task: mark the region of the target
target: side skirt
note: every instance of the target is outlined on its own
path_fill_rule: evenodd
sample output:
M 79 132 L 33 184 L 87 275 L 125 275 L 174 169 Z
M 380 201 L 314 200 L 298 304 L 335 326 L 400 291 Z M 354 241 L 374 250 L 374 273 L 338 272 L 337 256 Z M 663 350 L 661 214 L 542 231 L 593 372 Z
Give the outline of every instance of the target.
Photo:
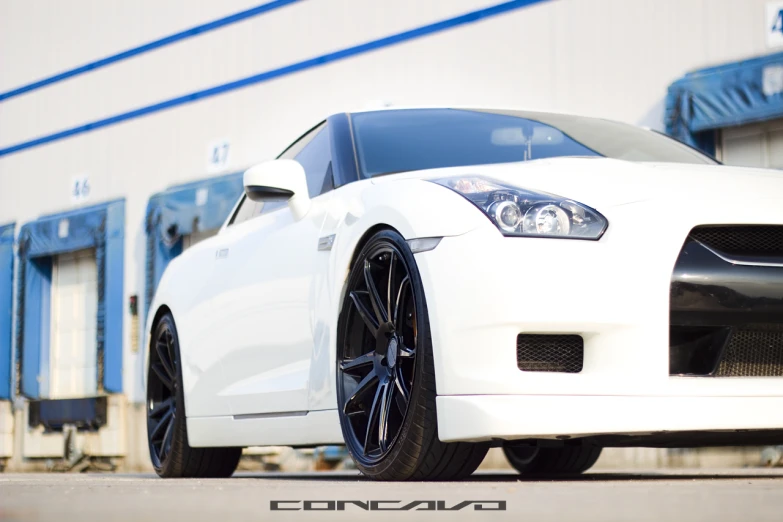
M 311 446 L 344 443 L 337 409 L 308 412 L 282 412 L 278 414 L 203 417 L 187 418 L 187 425 L 189 444 L 194 447 L 239 447 L 277 445 L 282 446 Z

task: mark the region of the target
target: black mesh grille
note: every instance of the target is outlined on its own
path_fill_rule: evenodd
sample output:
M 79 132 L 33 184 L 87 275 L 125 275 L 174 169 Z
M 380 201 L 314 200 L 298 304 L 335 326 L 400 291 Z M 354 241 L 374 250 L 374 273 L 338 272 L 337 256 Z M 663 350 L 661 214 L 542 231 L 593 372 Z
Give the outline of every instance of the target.
M 768 256 L 783 257 L 783 226 L 765 225 L 748 225 L 744 226 L 703 226 L 695 228 L 690 232 L 690 237 L 713 249 L 725 254 L 743 256 Z
M 783 325 L 777 324 L 770 324 L 737 329 L 732 335 L 727 346 L 715 375 L 719 377 L 783 377 Z
M 583 365 L 583 340 L 581 336 L 575 335 L 543 335 L 519 334 L 517 340 L 517 358 L 519 370 L 528 371 L 575 373 L 581 372 Z

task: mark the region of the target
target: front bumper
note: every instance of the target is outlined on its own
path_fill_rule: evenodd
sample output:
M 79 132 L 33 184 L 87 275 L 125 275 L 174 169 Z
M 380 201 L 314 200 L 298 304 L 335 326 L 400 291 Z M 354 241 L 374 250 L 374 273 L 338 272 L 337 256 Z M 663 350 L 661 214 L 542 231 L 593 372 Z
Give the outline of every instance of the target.
M 661 214 L 660 205 L 644 202 L 602 210 L 611 224 L 601 241 L 503 237 L 490 223 L 463 236 L 445 238 L 434 251 L 415 254 L 425 289 L 435 358 L 440 436 L 444 440 L 573 436 L 600 433 L 636 433 L 661 430 L 764 429 L 783 428 L 783 409 L 783 378 L 714 378 L 669 375 L 670 288 L 673 271 L 686 237 L 694 226 L 713 223 L 756 223 L 783 224 L 783 215 L 772 205 L 747 210 L 747 216 L 723 202 L 710 205 L 691 205 L 670 218 L 650 219 Z M 584 338 L 584 365 L 580 373 L 523 372 L 517 368 L 516 341 L 518 334 L 576 334 Z
M 703 435 L 697 436 L 692 432 L 714 432 L 717 445 L 739 445 L 749 442 L 757 444 L 783 444 L 783 397 L 714 397 L 678 396 L 661 397 L 619 396 L 486 395 L 482 396 L 442 396 L 437 398 L 439 436 L 442 441 L 485 441 L 495 439 L 566 439 L 581 437 L 606 437 L 606 446 L 668 446 L 667 441 L 678 441 L 671 446 L 701 445 L 688 442 L 710 440 Z M 608 438 L 606 434 L 635 436 Z

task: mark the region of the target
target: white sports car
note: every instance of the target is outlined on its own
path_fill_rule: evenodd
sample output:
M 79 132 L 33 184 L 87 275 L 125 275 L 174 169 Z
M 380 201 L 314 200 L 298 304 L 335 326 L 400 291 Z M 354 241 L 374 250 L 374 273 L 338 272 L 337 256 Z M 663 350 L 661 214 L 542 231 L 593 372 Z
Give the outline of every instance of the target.
M 155 470 L 163 477 L 230 476 L 245 445 L 312 446 L 344 442 L 361 472 L 380 480 L 456 479 L 472 474 L 491 446 L 502 446 L 512 465 L 522 473 L 574 473 L 589 469 L 605 446 L 684 447 L 783 443 L 783 177 L 778 172 L 725 167 L 685 145 L 654 132 L 600 119 L 519 111 L 444 108 L 387 110 L 334 115 L 314 127 L 274 160 L 249 169 L 244 176 L 245 193 L 218 235 L 193 247 L 170 264 L 161 281 L 148 317 L 149 346 L 147 384 L 149 446 Z

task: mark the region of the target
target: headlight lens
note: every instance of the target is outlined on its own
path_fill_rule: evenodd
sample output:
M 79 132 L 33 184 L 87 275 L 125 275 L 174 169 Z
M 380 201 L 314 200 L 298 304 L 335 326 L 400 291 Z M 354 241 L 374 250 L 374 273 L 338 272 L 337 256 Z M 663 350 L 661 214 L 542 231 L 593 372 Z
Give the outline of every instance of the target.
M 513 236 L 546 237 L 597 240 L 602 236 L 608 225 L 608 221 L 597 211 L 580 203 L 550 194 L 524 189 L 479 176 L 435 179 L 433 181 L 457 192 L 479 207 L 496 225 L 504 235 Z

